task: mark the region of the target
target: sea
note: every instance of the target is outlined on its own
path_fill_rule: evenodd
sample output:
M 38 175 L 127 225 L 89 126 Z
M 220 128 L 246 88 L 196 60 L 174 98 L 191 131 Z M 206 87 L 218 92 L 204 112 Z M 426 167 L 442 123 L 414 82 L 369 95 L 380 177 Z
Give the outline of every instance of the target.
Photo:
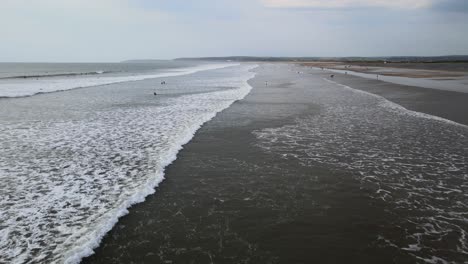
M 251 70 L 257 66 L 251 64 L 167 61 L 140 63 L 0 63 L 0 263 L 79 263 L 82 258 L 91 254 L 102 238 L 127 211 L 128 207 L 145 199 L 164 178 L 164 168 L 176 159 L 176 155 L 202 125 L 231 104 L 247 95 L 251 88 L 246 82 L 255 75 Z
M 54 64 L 0 63 L 0 263 L 221 263 L 467 263 L 468 249 L 468 127 L 464 124 L 407 109 L 378 95 L 359 90 L 320 70 L 285 64 L 260 64 L 223 62 L 173 61 L 157 61 L 140 63 Z M 184 148 L 182 158 L 176 159 Z

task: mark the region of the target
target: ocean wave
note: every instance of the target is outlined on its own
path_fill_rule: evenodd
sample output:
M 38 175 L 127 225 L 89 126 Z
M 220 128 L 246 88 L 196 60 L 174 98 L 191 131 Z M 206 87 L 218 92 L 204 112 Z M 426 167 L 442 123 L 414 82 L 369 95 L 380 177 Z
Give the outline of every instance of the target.
M 44 73 L 46 74 L 32 75 L 19 75 L 3 77 L 0 77 L 0 80 L 17 79 L 36 79 L 40 78 L 61 77 L 71 77 L 78 76 L 93 75 L 97 75 L 111 73 L 116 73 L 112 71 L 106 71 L 98 70 L 100 71 L 80 72 L 60 73 L 50 74 Z
M 178 69 L 159 73 L 130 75 L 124 76 L 106 76 L 98 77 L 101 75 L 90 77 L 62 78 L 41 78 L 37 80 L 29 78 L 23 79 L 19 78 L 13 79 L 0 80 L 0 98 L 26 97 L 44 93 L 56 92 L 69 90 L 79 88 L 98 86 L 116 83 L 136 81 L 155 78 L 171 77 L 192 74 L 201 71 L 219 69 L 233 66 L 237 66 L 240 64 L 208 64 L 206 65 L 202 65 Z
M 250 92 L 251 88 L 247 81 L 255 76 L 251 71 L 256 65 L 243 65 L 232 69 L 235 78 L 219 78 L 213 84 L 224 89 L 204 93 L 185 95 L 169 99 L 159 106 L 115 109 L 96 114 L 91 120 L 71 121 L 60 123 L 16 123 L 0 127 L 3 138 L 0 150 L 0 189 L 5 191 L 0 202 L 0 220 L 4 227 L 0 232 L 0 262 L 18 263 L 31 262 L 64 263 L 79 263 L 82 258 L 91 255 L 103 237 L 127 211 L 129 207 L 144 200 L 146 196 L 155 192 L 155 188 L 164 178 L 164 168 L 175 160 L 179 151 L 189 142 L 200 127 L 234 102 L 243 98 Z

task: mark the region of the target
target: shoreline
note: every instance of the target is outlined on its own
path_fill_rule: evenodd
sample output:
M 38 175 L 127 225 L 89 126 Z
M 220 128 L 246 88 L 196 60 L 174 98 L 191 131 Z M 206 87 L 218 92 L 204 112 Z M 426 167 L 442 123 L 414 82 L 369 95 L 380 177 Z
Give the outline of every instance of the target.
M 463 62 L 441 63 L 437 62 L 433 63 L 415 62 L 402 63 L 390 62 L 356 62 L 350 61 L 336 62 L 318 61 L 316 62 L 306 62 L 298 63 L 304 66 L 308 66 L 322 68 L 328 68 L 338 70 L 345 70 L 366 73 L 394 76 L 402 76 L 420 78 L 451 77 L 460 77 L 468 74 L 468 62 Z
M 373 72 L 367 71 L 358 71 L 343 69 L 327 68 L 323 68 L 312 67 L 313 69 L 326 71 L 337 74 L 347 75 L 351 75 L 367 79 L 373 79 L 381 81 L 400 85 L 432 89 L 446 91 L 468 93 L 468 75 L 466 74 L 459 75 L 455 77 L 449 77 L 442 75 L 436 75 L 442 72 L 435 72 L 436 76 L 432 73 L 428 76 L 419 76 L 412 73 L 410 69 L 400 69 L 400 72 L 390 74 L 377 71 Z
M 127 215 L 132 207 L 145 202 L 148 196 L 154 195 L 159 185 L 163 183 L 166 178 L 166 169 L 177 160 L 180 153 L 188 143 L 192 141 L 198 130 L 206 123 L 215 118 L 217 114 L 228 108 L 234 103 L 239 100 L 241 100 L 249 93 L 252 88 L 248 83 L 250 79 L 255 78 L 255 73 L 253 76 L 245 82 L 244 87 L 238 89 L 245 88 L 246 92 L 240 99 L 235 100 L 224 106 L 219 110 L 213 113 L 208 113 L 203 116 L 201 124 L 193 124 L 189 133 L 181 137 L 177 143 L 176 146 L 164 160 L 160 160 L 162 163 L 157 171 L 152 172 L 155 176 L 148 177 L 147 181 L 139 191 L 133 195 L 118 208 L 112 209 L 116 213 L 108 217 L 109 219 L 105 226 L 100 230 L 98 230 L 91 234 L 92 236 L 86 239 L 89 242 L 80 246 L 78 250 L 74 250 L 72 255 L 67 257 L 64 262 L 67 263 L 81 263 L 82 260 L 93 255 L 95 249 L 99 247 L 102 240 L 115 226 L 119 222 L 121 218 Z M 248 72 L 252 72 L 258 65 L 253 64 Z M 238 65 L 229 65 L 221 68 L 236 66 Z M 187 75 L 192 74 L 193 73 L 187 73 Z
M 324 110 L 313 102 L 309 89 L 311 74 L 295 74 L 299 67 L 289 65 L 261 64 L 257 76 L 248 83 L 254 88 L 244 99 L 236 102 L 201 127 L 193 138 L 179 153 L 177 159 L 166 169 L 166 178 L 158 188 L 155 194 L 148 196 L 146 201 L 129 209 L 130 213 L 120 219 L 117 224 L 105 237 L 94 255 L 84 259 L 82 263 L 110 263 L 136 261 L 142 263 L 183 263 L 191 261 L 199 262 L 232 263 L 238 262 L 255 263 L 301 263 L 307 261 L 362 263 L 367 262 L 391 263 L 395 261 L 408 262 L 414 261 L 410 251 L 404 250 L 411 242 L 401 238 L 391 228 L 399 218 L 385 202 L 369 197 L 366 188 L 346 171 L 331 169 L 324 165 L 304 166 L 293 159 L 267 153 L 258 147 L 258 140 L 253 132 L 265 129 L 293 125 L 298 119 L 319 115 Z M 380 95 L 411 105 L 424 105 L 424 94 L 429 92 L 432 97 L 442 92 L 425 89 L 409 92 L 406 87 L 400 87 L 395 91 L 395 84 L 379 85 Z M 347 79 L 337 79 L 352 85 L 362 84 L 361 89 L 374 89 L 374 81 L 346 75 Z M 400 248 L 388 246 L 386 240 L 376 235 L 381 232 L 394 236 Z M 313 79 L 326 78 L 326 73 L 315 72 Z M 431 109 L 430 102 L 426 103 L 427 109 Z
M 405 108 L 413 111 L 431 115 L 449 120 L 464 125 L 468 125 L 468 116 L 465 114 L 468 113 L 468 93 L 438 89 L 427 88 L 398 84 L 381 80 L 366 78 L 349 74 L 344 74 L 340 72 L 333 77 L 333 81 L 351 87 L 351 88 L 367 92 L 380 96 Z M 323 78 L 329 78 L 329 75 L 324 68 Z
M 298 98 L 296 94 L 289 94 L 288 84 L 283 76 L 279 77 L 259 72 L 249 83 L 253 88 L 245 98 L 234 103 L 200 128 L 194 137 L 179 153 L 177 158 L 166 170 L 165 179 L 154 194 L 147 197 L 146 201 L 129 208 L 130 213 L 122 217 L 114 228 L 103 239 L 100 245 L 90 257 L 83 259 L 82 263 L 123 263 L 133 261 L 144 263 L 226 263 L 277 263 L 293 257 L 298 261 L 309 257 L 302 247 L 296 248 L 280 241 L 278 245 L 269 234 L 278 232 L 288 240 L 301 237 L 295 232 L 288 234 L 290 228 L 295 229 L 293 224 L 283 231 L 277 230 L 277 224 L 301 212 L 304 206 L 315 209 L 315 205 L 307 205 L 308 196 L 289 204 L 293 201 L 284 202 L 278 197 L 288 197 L 291 191 L 304 188 L 300 183 L 310 183 L 316 181 L 308 177 L 310 173 L 331 175 L 343 182 L 338 189 L 354 186 L 347 195 L 354 196 L 357 182 L 323 168 L 296 168 L 296 163 L 265 154 L 255 146 L 256 140 L 253 131 L 274 126 L 280 126 L 292 123 L 295 117 L 316 113 L 320 110 L 305 98 Z M 308 215 L 331 230 L 340 225 L 345 225 L 342 212 L 336 215 L 331 223 L 326 224 L 325 213 L 329 208 L 320 206 L 321 213 Z M 352 208 L 358 211 L 367 210 L 373 211 L 378 210 L 364 196 L 363 201 Z M 346 207 L 332 197 L 327 195 L 321 198 L 341 208 Z M 281 256 L 269 252 L 277 247 L 288 249 L 285 256 Z M 345 261 L 344 255 L 333 257 L 333 250 L 329 250 L 324 258 Z M 345 219 L 359 218 L 358 213 L 348 208 Z M 367 237 L 359 245 L 362 251 L 373 238 Z M 314 191 L 316 187 L 306 186 L 312 192 L 322 192 L 321 188 Z M 135 238 L 147 242 L 140 248 Z M 251 178 L 251 173 L 260 173 L 261 177 Z M 273 93 L 275 98 L 265 98 L 265 94 Z M 345 250 L 347 256 L 356 254 L 349 250 Z M 270 168 L 261 168 L 262 164 L 271 164 Z M 288 186 L 294 178 L 300 182 Z M 124 250 L 117 253 L 116 249 L 123 246 Z M 311 242 L 308 234 L 302 238 Z M 163 252 L 150 253 L 157 248 Z M 307 88 L 301 87 L 301 94 Z M 222 148 L 222 156 L 217 152 Z M 270 201 L 272 195 L 277 198 Z M 265 86 L 266 79 L 270 85 Z M 287 178 L 284 173 L 291 174 Z
M 24 180 L 22 185 L 11 184 L 11 189 L 18 187 L 26 190 L 39 191 L 31 202 L 20 193 L 11 192 L 9 199 L 3 201 L 4 215 L 7 239 L 2 244 L 2 259 L 9 261 L 22 258 L 31 261 L 61 261 L 65 263 L 78 263 L 83 256 L 89 256 L 105 234 L 118 222 L 118 218 L 127 213 L 127 209 L 154 191 L 163 178 L 164 168 L 176 158 L 177 154 L 203 124 L 213 118 L 216 114 L 247 95 L 251 88 L 246 81 L 254 76 L 249 70 L 256 65 L 244 65 L 230 70 L 204 73 L 172 79 L 169 83 L 164 97 L 153 97 L 154 87 L 159 85 L 158 79 L 138 82 L 138 89 L 133 89 L 125 84 L 117 84 L 104 87 L 72 90 L 66 93 L 50 94 L 29 98 L 7 99 L 2 107 L 7 110 L 2 114 L 2 131 L 6 131 L 5 148 L 0 162 L 13 167 L 16 161 L 5 160 L 15 149 L 16 137 L 10 135 L 23 134 L 13 129 L 7 130 L 17 124 L 23 124 L 25 134 L 32 130 L 41 135 L 30 141 L 34 147 L 27 150 L 36 151 L 31 154 L 34 160 L 21 156 L 17 160 L 25 159 L 31 167 L 43 161 L 28 173 L 3 175 L 8 185 L 10 179 Z M 197 77 L 215 80 L 222 84 L 224 80 L 234 86 L 223 89 L 215 87 L 207 91 L 211 84 L 195 86 L 178 93 L 176 88 Z M 21 226 L 28 226 L 35 231 L 31 235 L 47 238 L 43 245 L 41 259 L 34 253 L 30 253 L 28 234 L 23 235 Z M 36 185 L 35 179 L 45 177 L 35 177 L 34 173 L 41 164 L 44 175 L 57 175 L 55 185 Z M 18 205 L 28 210 L 30 217 L 14 217 L 15 211 L 10 209 L 17 196 L 20 201 Z M 23 256 L 14 256 L 5 245 L 17 241 L 28 245 L 17 245 Z M 59 188 L 62 182 L 69 183 L 64 187 L 68 195 L 56 194 L 46 187 Z M 38 130 L 30 119 L 44 121 Z M 36 105 L 36 113 L 21 111 Z M 50 213 L 42 218 L 43 214 L 35 213 L 46 208 Z M 62 166 L 66 169 L 71 167 L 76 174 L 59 170 Z M 121 189 L 115 197 L 108 188 Z M 222 79 L 223 74 L 230 76 L 234 72 L 239 73 L 228 79 Z M 74 229 L 59 229 L 63 226 L 80 226 Z M 33 229 L 37 226 L 48 225 L 47 229 Z M 94 162 L 86 162 L 86 157 L 93 157 Z M 20 222 L 28 218 L 35 222 Z M 49 144 L 55 144 L 52 150 L 48 149 Z M 166 102 L 168 107 L 158 107 Z M 40 150 L 48 153 L 42 157 Z M 88 131 L 89 123 L 94 129 Z M 77 151 L 67 152 L 71 147 Z M 77 209 L 70 213 L 69 207 Z M 90 175 L 99 175 L 90 180 Z M 111 181 L 119 177 L 118 183 Z M 75 180 L 82 182 L 74 186 Z M 30 154 L 23 149 L 20 153 Z M 165 137 L 154 138 L 159 134 Z M 50 130 L 54 134 L 48 137 Z M 109 93 L 116 97 L 109 98 Z M 8 232 L 15 235 L 8 237 Z

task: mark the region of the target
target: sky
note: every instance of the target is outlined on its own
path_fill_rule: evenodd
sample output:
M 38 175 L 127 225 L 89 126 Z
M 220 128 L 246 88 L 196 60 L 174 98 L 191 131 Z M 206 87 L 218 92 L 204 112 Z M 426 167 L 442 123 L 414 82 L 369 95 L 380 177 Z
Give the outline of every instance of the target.
M 223 56 L 245 55 L 252 56 L 312 56 L 316 57 L 339 56 L 426 56 L 468 54 L 468 0 L 0 0 L 0 61 L 19 62 L 111 62 L 132 59 L 170 59 L 180 57 Z

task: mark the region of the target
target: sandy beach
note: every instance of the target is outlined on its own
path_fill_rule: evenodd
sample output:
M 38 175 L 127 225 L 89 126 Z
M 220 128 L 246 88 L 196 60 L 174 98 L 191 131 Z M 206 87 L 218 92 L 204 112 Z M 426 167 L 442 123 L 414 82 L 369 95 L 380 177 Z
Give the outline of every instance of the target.
M 403 85 L 382 81 L 382 78 L 378 79 L 373 79 L 363 78 L 349 74 L 338 74 L 331 72 L 334 76 L 333 81 L 364 91 L 381 96 L 408 109 L 444 118 L 463 124 L 468 125 L 468 117 L 466 113 L 468 113 L 468 93 L 451 91 L 444 91 L 443 82 L 438 90 L 434 89 L 430 89 L 414 86 Z M 468 85 L 464 85 L 465 89 L 468 87 Z
M 300 63 L 305 66 L 320 67 L 341 70 L 346 70 L 358 72 L 376 74 L 388 76 L 395 76 L 417 78 L 442 78 L 447 79 L 461 77 L 468 75 L 468 63 L 461 62 L 457 63 L 418 63 L 414 62 L 402 63 L 368 62 L 328 62 L 324 61 L 322 62 L 319 61 L 313 62 Z
M 253 89 L 245 99 L 236 102 L 202 127 L 178 155 L 178 159 L 167 168 L 164 181 L 146 201 L 133 207 L 105 237 L 95 253 L 82 263 L 385 263 L 411 263 L 433 261 L 463 262 L 467 256 L 463 238 L 468 230 L 466 223 L 466 174 L 468 107 L 468 94 L 404 86 L 351 76 L 338 75 L 329 81 L 329 73 L 291 64 L 263 64 L 256 70 L 257 76 L 249 82 Z M 394 102 L 412 111 L 397 107 Z M 354 89 L 378 95 L 374 96 Z

